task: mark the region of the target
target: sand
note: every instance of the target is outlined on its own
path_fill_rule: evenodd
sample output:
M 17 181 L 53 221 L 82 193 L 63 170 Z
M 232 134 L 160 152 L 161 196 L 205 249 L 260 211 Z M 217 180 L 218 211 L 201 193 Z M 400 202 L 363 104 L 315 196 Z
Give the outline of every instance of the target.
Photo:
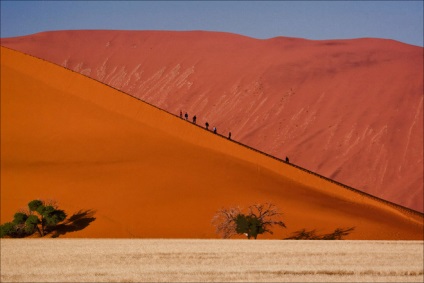
M 217 238 L 211 220 L 218 209 L 231 206 L 246 207 L 252 203 L 273 202 L 282 212 L 287 229 L 276 228 L 273 235 L 260 235 L 260 238 L 282 239 L 303 228 L 328 233 L 337 228 L 356 227 L 345 239 L 368 239 L 405 240 L 423 238 L 423 216 L 352 191 L 238 144 L 91 79 L 61 67 L 9 49 L 1 48 L 1 223 L 11 220 L 14 213 L 34 198 L 53 199 L 70 215 L 79 213 L 86 221 L 62 233 L 59 237 L 100 238 Z
M 303 167 L 368 193 L 424 213 L 423 190 L 423 48 L 389 40 L 366 38 L 351 40 L 333 40 L 315 41 L 283 37 L 261 40 L 228 33 L 195 31 L 187 32 L 153 31 L 79 31 L 47 32 L 23 37 L 2 39 L 1 44 L 53 62 L 96 79 L 175 114 L 181 110 L 197 116 L 200 126 L 207 121 L 225 135 L 231 130 L 234 139 L 281 158 L 289 157 L 291 161 Z

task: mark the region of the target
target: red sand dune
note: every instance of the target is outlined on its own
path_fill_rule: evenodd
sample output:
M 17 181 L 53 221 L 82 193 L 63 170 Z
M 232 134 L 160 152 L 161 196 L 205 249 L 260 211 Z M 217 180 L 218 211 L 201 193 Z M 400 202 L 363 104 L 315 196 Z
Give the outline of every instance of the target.
M 388 40 L 368 39 L 314 41 L 283 37 L 259 40 L 232 34 L 211 32 L 107 31 L 60 31 L 42 33 L 23 37 L 2 39 L 0 44 L 56 63 L 105 83 L 175 114 L 182 110 L 198 117 L 197 122 L 202 125 L 207 121 L 225 135 L 231 130 L 234 139 L 280 158 L 288 156 L 293 163 L 345 184 L 423 213 L 423 48 Z
M 66 233 L 63 237 L 105 237 L 208 238 L 217 237 L 210 222 L 217 209 L 234 205 L 247 206 L 251 203 L 273 201 L 283 212 L 288 229 L 276 229 L 273 238 L 283 238 L 302 228 L 327 233 L 337 228 L 356 227 L 346 239 L 423 239 L 423 215 L 347 189 L 238 144 L 84 76 L 48 62 L 2 47 L 1 52 L 1 223 L 11 220 L 15 211 L 24 207 L 28 201 L 36 198 L 53 199 L 70 215 L 90 209 L 89 216 L 97 218 L 84 229 Z

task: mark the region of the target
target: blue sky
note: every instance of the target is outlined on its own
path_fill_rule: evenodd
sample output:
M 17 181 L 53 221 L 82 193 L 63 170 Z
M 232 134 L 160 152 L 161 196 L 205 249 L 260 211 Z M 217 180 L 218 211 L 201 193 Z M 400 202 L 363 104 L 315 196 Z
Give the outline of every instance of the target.
M 343 39 L 371 37 L 392 39 L 414 45 L 423 46 L 423 1 L 260 1 L 5 1 L 1 0 L 1 37 L 20 36 L 50 30 L 85 29 L 146 30 L 198 30 L 230 32 L 261 39 L 279 36 L 285 36 L 312 39 Z

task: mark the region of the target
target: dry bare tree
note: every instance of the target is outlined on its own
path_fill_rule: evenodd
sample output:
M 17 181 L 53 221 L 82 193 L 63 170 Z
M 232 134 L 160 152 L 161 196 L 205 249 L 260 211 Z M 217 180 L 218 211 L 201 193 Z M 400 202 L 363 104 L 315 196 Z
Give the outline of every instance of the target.
M 212 220 L 212 222 L 216 227 L 216 233 L 220 235 L 223 238 L 229 238 L 232 236 L 237 234 L 236 230 L 237 226 L 235 220 L 237 216 L 241 213 L 241 210 L 237 207 L 230 207 L 229 209 L 225 209 L 223 208 L 218 211 L 217 212 L 214 216 Z
M 277 207 L 271 203 L 267 203 L 263 204 L 256 204 L 249 207 L 249 215 L 250 215 L 259 220 L 260 225 L 263 232 L 258 234 L 268 233 L 273 234 L 272 229 L 271 231 L 272 226 L 276 225 L 281 227 L 286 228 L 285 223 L 279 219 L 282 215 L 282 213 L 278 211 Z
M 216 233 L 220 235 L 223 238 L 229 238 L 234 235 L 239 234 L 245 234 L 249 240 L 252 237 L 256 239 L 259 234 L 267 233 L 274 234 L 271 229 L 274 225 L 282 227 L 286 227 L 283 221 L 280 220 L 282 213 L 280 213 L 275 205 L 271 203 L 265 203 L 263 204 L 255 204 L 248 207 L 248 213 L 244 214 L 238 207 L 232 207 L 228 209 L 220 209 L 215 215 L 212 221 L 216 228 Z

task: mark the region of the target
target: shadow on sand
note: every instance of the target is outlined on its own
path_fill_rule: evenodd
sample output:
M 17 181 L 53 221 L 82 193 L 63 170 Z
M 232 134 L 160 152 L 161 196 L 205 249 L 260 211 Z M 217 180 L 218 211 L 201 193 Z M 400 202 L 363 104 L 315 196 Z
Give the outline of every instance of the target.
M 64 223 L 60 224 L 56 226 L 52 236 L 53 237 L 55 238 L 61 236 L 59 235 L 64 235 L 69 232 L 72 232 L 79 231 L 85 228 L 92 222 L 97 218 L 93 217 L 96 211 L 92 210 L 81 210 L 76 213 L 72 215 L 69 219 L 65 220 Z
M 342 238 L 348 235 L 353 231 L 355 227 L 351 227 L 345 229 L 339 228 L 335 229 L 333 233 L 318 235 L 315 230 L 308 231 L 305 229 L 303 229 L 299 231 L 294 232 L 291 237 L 285 238 L 285 240 L 342 240 Z

